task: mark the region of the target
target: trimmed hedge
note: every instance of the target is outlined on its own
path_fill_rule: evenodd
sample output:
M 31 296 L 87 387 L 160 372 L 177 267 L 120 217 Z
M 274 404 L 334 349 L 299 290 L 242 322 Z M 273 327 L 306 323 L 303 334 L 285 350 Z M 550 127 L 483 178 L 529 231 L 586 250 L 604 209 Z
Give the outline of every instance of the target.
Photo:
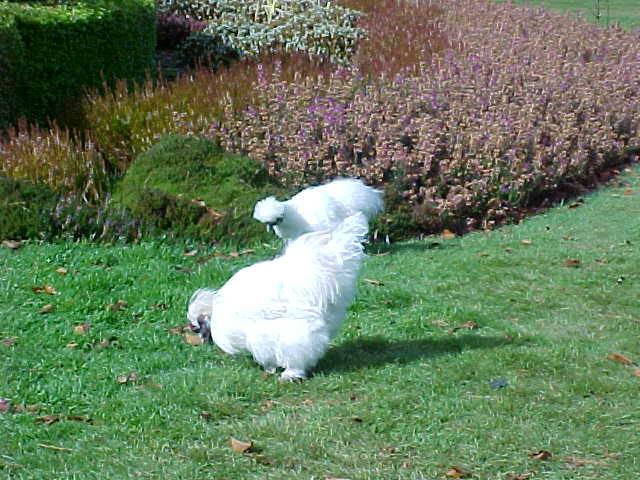
M 22 39 L 17 29 L 14 15 L 10 14 L 9 8 L 0 7 L 0 131 L 6 128 L 17 116 L 20 109 L 18 91 L 18 84 L 17 79 L 14 73 L 14 65 L 16 65 L 16 59 L 24 56 Z
M 13 105 L 1 106 L 0 118 L 5 117 L 4 123 L 15 120 L 15 114 L 23 115 L 30 120 L 42 121 L 76 110 L 84 87 L 99 87 L 105 81 L 110 84 L 117 78 L 143 80 L 148 70 L 153 69 L 156 38 L 155 23 L 155 8 L 153 0 L 102 0 L 72 5 L 61 5 L 54 8 L 36 5 L 0 4 L 0 41 L 7 37 L 14 47 L 0 48 L 0 66 L 3 76 L 11 80 L 3 80 L 0 89 L 7 91 L 12 88 L 15 92 Z

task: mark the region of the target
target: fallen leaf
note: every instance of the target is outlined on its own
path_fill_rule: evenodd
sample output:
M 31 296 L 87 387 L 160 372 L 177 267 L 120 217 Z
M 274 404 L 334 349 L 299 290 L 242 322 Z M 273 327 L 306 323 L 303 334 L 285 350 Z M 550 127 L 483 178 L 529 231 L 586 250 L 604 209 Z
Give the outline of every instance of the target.
M 24 243 L 24 241 L 23 241 L 4 240 L 3 242 L 2 240 L 2 245 L 6 247 L 14 250 L 20 248 Z
M 87 322 L 78 325 L 73 328 L 75 334 L 82 335 L 86 334 L 90 329 L 91 328 L 91 324 Z
M 326 475 L 325 480 L 351 480 L 351 479 L 339 477 L 327 476 Z
M 571 241 L 575 239 L 574 238 L 570 236 L 565 236 L 564 235 L 563 240 L 567 241 Z
M 116 380 L 119 384 L 132 383 L 139 381 L 140 379 L 135 371 L 132 371 L 128 373 L 129 374 L 118 376 Z
M 254 445 L 252 441 L 247 442 L 239 440 L 234 437 L 230 437 L 230 445 L 232 449 L 233 450 L 237 452 L 243 453 L 247 452 L 252 449 Z
M 68 348 L 75 348 L 79 346 L 79 344 L 74 342 L 73 342 L 66 344 L 65 347 Z
M 533 242 L 529 239 L 524 239 L 520 242 L 523 244 L 527 245 L 531 245 Z
M 528 473 L 510 473 L 506 475 L 508 479 L 513 480 L 528 480 L 532 475 L 531 471 Z
M 0 398 L 0 414 L 9 410 L 10 403 L 8 399 L 4 398 Z
M 545 450 L 540 450 L 538 451 L 527 455 L 531 458 L 538 460 L 547 460 L 551 458 L 552 457 L 551 453 Z
M 453 478 L 458 479 L 463 478 L 467 478 L 471 477 L 471 473 L 463 471 L 463 470 L 457 467 L 452 467 L 452 468 L 444 474 L 448 478 Z
M 480 252 L 482 253 L 479 253 L 475 256 L 483 258 L 491 256 L 489 255 L 491 254 L 484 252 Z
M 110 340 L 106 339 L 104 339 L 99 342 L 95 343 L 91 345 L 94 349 L 98 350 L 112 346 Z M 115 339 L 115 338 L 116 337 L 112 338 Z
M 301 405 L 306 406 L 312 406 L 314 405 L 314 401 L 311 399 L 306 399 L 301 402 Z
M 203 412 L 199 414 L 199 417 L 204 420 L 208 421 L 212 419 L 212 414 L 208 412 Z
M 563 265 L 566 267 L 577 268 L 581 266 L 581 264 L 580 260 L 574 259 L 568 259 L 563 262 Z
M 148 308 L 151 310 L 157 310 L 164 311 L 169 309 L 167 308 L 169 308 L 167 304 L 162 303 L 160 304 L 152 305 L 152 306 Z
M 599 263 L 608 263 L 608 259 L 604 258 L 599 258 L 601 259 L 596 259 L 596 262 Z
M 185 250 L 184 252 L 184 256 L 188 257 L 195 256 L 198 252 L 197 248 L 192 250 Z
M 350 396 L 350 400 L 353 402 L 357 400 L 358 398 L 358 397 L 355 393 L 351 393 Z
M 53 295 L 57 293 L 57 291 L 53 286 L 47 285 L 43 285 L 45 286 L 33 286 L 31 287 L 33 292 L 36 293 L 46 293 L 50 295 Z
M 640 377 L 640 369 L 634 369 L 633 372 L 634 375 Z
M 443 239 L 451 239 L 456 238 L 456 234 L 447 229 L 446 229 L 444 230 L 443 231 L 441 235 Z
M 4 338 L 0 342 L 0 344 L 7 347 L 11 347 L 15 345 L 18 338 L 17 336 L 12 336 Z
M 56 268 L 56 273 L 63 275 L 65 275 L 69 272 L 68 271 L 66 268 L 61 267 L 57 269 Z
M 184 324 L 186 325 L 182 325 L 168 329 L 168 333 L 181 336 L 186 332 L 190 332 L 191 330 L 191 325 L 189 324 Z
M 382 286 L 384 285 L 383 282 L 377 280 L 365 278 L 364 278 L 361 280 L 365 283 L 375 286 Z
M 615 361 L 621 363 L 625 365 L 631 365 L 635 362 L 629 358 L 621 354 L 613 353 L 608 355 L 607 354 L 607 358 L 613 361 Z
M 53 304 L 47 304 L 43 306 L 39 312 L 39 314 L 46 314 L 52 312 L 54 309 L 55 308 Z
M 48 426 L 59 421 L 60 421 L 60 417 L 55 415 L 44 415 L 46 416 L 39 417 L 35 419 L 36 424 L 37 423 L 43 423 Z
M 119 300 L 114 303 L 107 306 L 107 309 L 115 312 L 125 310 L 128 305 L 126 301 L 122 300 Z
M 454 333 L 459 330 L 464 329 L 475 329 L 479 328 L 479 326 L 476 321 L 471 320 L 464 323 L 454 328 L 450 331 L 450 333 Z
M 195 346 L 199 346 L 203 344 L 203 339 L 197 334 L 189 333 L 185 333 L 184 336 L 185 341 L 190 345 Z
M 239 251 L 240 255 L 247 255 L 255 253 L 255 250 L 251 249 L 246 249 L 240 252 Z
M 634 193 L 635 192 L 631 189 L 627 189 L 625 190 L 624 190 L 623 194 L 629 196 L 629 195 L 633 195 Z

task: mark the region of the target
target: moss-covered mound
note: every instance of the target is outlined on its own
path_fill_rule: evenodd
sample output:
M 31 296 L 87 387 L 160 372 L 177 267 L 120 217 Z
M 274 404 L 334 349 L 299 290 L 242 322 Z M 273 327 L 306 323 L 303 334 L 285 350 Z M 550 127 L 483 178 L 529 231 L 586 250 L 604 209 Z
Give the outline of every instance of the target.
M 246 245 L 262 241 L 272 241 L 274 237 L 266 232 L 263 225 L 252 218 L 254 204 L 265 196 L 282 193 L 264 168 L 248 157 L 228 153 L 212 141 L 199 137 L 184 137 L 171 135 L 161 139 L 157 144 L 136 158 L 120 183 L 114 197 L 125 206 L 137 217 L 141 217 L 162 229 L 171 231 L 177 235 L 219 242 L 227 242 Z

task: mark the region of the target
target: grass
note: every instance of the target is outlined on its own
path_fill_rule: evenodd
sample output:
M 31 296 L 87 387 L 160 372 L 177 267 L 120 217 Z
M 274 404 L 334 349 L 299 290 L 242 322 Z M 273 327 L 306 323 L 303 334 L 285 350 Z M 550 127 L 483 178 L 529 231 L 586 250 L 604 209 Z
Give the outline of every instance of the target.
M 262 246 L 252 253 L 211 257 L 212 247 L 156 241 L 127 246 L 84 243 L 28 244 L 17 250 L 0 249 L 0 396 L 10 401 L 8 410 L 0 414 L 0 473 L 10 479 L 218 478 L 231 479 L 295 478 L 406 479 L 441 478 L 455 467 L 478 478 L 505 479 L 532 472 L 535 479 L 633 479 L 639 470 L 640 447 L 634 437 L 640 426 L 637 365 L 627 366 L 606 357 L 615 353 L 639 361 L 638 266 L 640 169 L 636 166 L 607 189 L 501 230 L 447 239 L 434 237 L 391 245 L 390 250 L 372 246 L 362 277 L 383 283 L 363 283 L 343 330 L 311 379 L 301 384 L 280 384 L 274 376 L 265 376 L 250 359 L 228 357 L 213 347 L 191 345 L 167 330 L 185 323 L 186 300 L 198 286 L 219 285 L 242 266 L 273 255 L 275 247 Z M 231 436 L 255 443 L 249 456 L 233 451 L 228 443 Z M 547 461 L 530 457 L 541 449 L 553 454 Z M 53 286 L 57 293 L 33 292 L 32 286 Z M 73 328 L 88 321 L 92 327 L 80 335 Z M 49 302 L 55 306 L 49 314 L 37 313 Z
M 579 11 L 588 20 L 603 26 L 610 25 L 617 22 L 624 28 L 631 30 L 635 30 L 640 29 L 640 4 L 635 0 L 514 0 L 514 3 L 539 6 L 550 9 L 556 9 L 571 12 Z

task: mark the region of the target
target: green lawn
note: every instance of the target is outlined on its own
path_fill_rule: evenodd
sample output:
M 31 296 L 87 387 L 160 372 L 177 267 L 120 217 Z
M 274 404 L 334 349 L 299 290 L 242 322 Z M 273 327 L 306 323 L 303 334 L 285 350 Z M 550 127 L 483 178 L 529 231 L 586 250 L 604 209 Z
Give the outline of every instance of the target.
M 635 30 L 640 29 L 640 3 L 636 0 L 513 0 L 517 4 L 534 5 L 552 9 L 556 9 L 564 11 L 581 11 L 586 19 L 590 21 L 604 26 L 609 25 L 615 22 L 619 22 L 621 26 L 630 30 Z
M 242 266 L 275 254 L 267 247 L 234 258 L 221 256 L 202 261 L 216 251 L 210 247 L 153 242 L 130 246 L 82 243 L 28 244 L 17 250 L 0 248 L 0 396 L 9 400 L 9 408 L 0 415 L 0 474 L 12 479 L 119 479 L 123 478 L 194 479 L 323 479 L 332 477 L 356 479 L 439 479 L 456 467 L 483 479 L 505 479 L 534 471 L 536 479 L 633 479 L 640 470 L 640 412 L 638 367 L 606 358 L 612 353 L 640 361 L 639 247 L 640 237 L 640 170 L 636 168 L 613 186 L 530 219 L 520 225 L 453 239 L 431 238 L 396 244 L 386 251 L 371 250 L 362 277 L 382 283 L 363 282 L 345 326 L 313 378 L 301 384 L 280 384 L 274 376 L 265 376 L 250 359 L 226 357 L 213 346 L 192 346 L 167 330 L 185 323 L 185 305 L 192 291 L 203 285 L 219 285 Z M 255 443 L 250 456 L 233 451 L 228 445 L 230 436 Z M 85 334 L 76 333 L 73 328 L 86 322 L 92 325 Z M 531 457 L 542 449 L 552 454 L 546 461 Z M 57 293 L 34 292 L 32 287 L 52 286 Z M 45 304 L 54 304 L 53 312 L 39 313 Z

